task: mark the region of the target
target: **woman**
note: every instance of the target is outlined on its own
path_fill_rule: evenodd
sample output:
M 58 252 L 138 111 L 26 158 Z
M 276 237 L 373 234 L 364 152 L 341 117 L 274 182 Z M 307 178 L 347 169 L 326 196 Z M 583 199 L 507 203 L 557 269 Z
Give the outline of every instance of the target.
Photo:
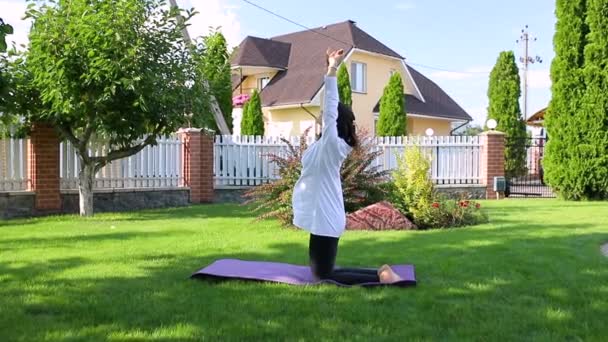
M 334 268 L 339 239 L 345 228 L 346 222 L 340 173 L 343 161 L 357 144 L 353 112 L 346 106 L 339 102 L 336 75 L 337 69 L 344 57 L 344 50 L 331 51 L 327 50 L 328 69 L 325 78 L 325 90 L 323 116 L 323 126 L 321 138 L 310 146 L 302 157 L 302 174 L 295 187 L 293 197 L 294 225 L 310 232 L 309 252 L 312 274 L 319 279 L 327 279 L 351 285 L 373 282 L 392 283 L 400 279 L 389 266 L 384 265 L 378 269 Z

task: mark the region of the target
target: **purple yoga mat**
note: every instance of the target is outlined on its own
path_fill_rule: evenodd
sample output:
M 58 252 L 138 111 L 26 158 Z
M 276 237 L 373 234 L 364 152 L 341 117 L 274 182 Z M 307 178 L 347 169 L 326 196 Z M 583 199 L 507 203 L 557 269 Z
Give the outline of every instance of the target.
M 233 279 L 246 280 L 265 281 L 283 283 L 294 285 L 310 285 L 322 283 L 330 283 L 342 286 L 350 286 L 330 280 L 317 281 L 313 277 L 309 267 L 283 263 L 255 261 L 249 261 L 234 259 L 220 259 L 205 267 L 193 274 L 191 278 L 206 279 Z M 414 269 L 414 265 L 391 265 L 392 269 L 403 279 L 399 281 L 389 284 L 383 284 L 378 282 L 361 284 L 358 286 L 394 286 L 403 287 L 416 285 Z

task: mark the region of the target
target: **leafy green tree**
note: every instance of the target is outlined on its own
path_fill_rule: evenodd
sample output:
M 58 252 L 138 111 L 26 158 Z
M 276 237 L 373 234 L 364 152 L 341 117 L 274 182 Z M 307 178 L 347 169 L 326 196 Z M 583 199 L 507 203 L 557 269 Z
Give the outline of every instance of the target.
M 261 101 L 259 92 L 255 89 L 250 99 L 245 105 L 243 113 L 243 117 L 241 123 L 241 135 L 256 135 L 263 136 L 265 132 L 263 112 L 261 106 Z
M 337 74 L 337 82 L 338 86 L 339 98 L 340 102 L 349 107 L 352 107 L 352 91 L 351 87 L 349 74 L 347 69 L 344 63 L 342 63 L 339 68 Z
M 13 29 L 11 25 L 7 24 L 0 17 L 0 136 L 3 135 L 5 128 L 9 122 L 9 116 L 4 114 L 5 110 L 2 109 L 6 104 L 5 102 L 9 91 L 7 75 L 8 64 L 8 60 L 4 53 L 7 49 L 6 36 L 13 33 Z
M 2 18 L 0 18 L 0 52 L 5 52 L 7 49 L 6 36 L 12 34 L 13 34 L 13 27 L 10 25 L 4 22 Z
M 520 108 L 519 99 L 521 94 L 520 83 L 519 70 L 515 61 L 515 57 L 513 51 L 504 51 L 500 53 L 496 63 L 490 74 L 488 90 L 489 105 L 488 110 L 488 119 L 495 119 L 498 123 L 497 130 L 506 133 L 505 160 L 505 174 L 509 177 L 515 177 L 526 173 L 526 168 L 527 136 L 525 123 L 522 117 Z
M 465 136 L 476 136 L 483 132 L 484 131 L 482 127 L 478 125 L 474 125 L 468 124 L 463 129 L 459 129 L 456 133 L 456 135 Z
M 395 73 L 391 76 L 387 85 L 384 89 L 380 104 L 380 110 L 376 133 L 377 136 L 405 136 L 407 133 L 407 119 L 405 110 L 404 91 L 402 79 L 400 73 Z
M 26 15 L 34 20 L 30 35 L 29 49 L 23 57 L 23 62 L 14 68 L 22 73 L 18 79 L 12 110 L 25 117 L 26 122 L 44 122 L 51 125 L 74 146 L 80 161 L 79 179 L 80 215 L 93 215 L 93 181 L 95 173 L 112 161 L 135 154 L 147 146 L 155 144 L 159 136 L 174 133 L 185 121 L 185 114 L 196 111 L 201 104 L 191 100 L 194 90 L 192 84 L 196 84 L 194 65 L 181 33 L 184 26 L 175 20 L 176 9 L 167 10 L 164 0 L 119 0 L 113 1 L 59 0 L 50 5 L 31 6 Z M 109 148 L 104 155 L 92 155 L 88 147 L 103 144 Z M 23 103 L 30 95 L 39 101 L 29 105 Z M 186 22 L 194 14 L 187 11 Z M 20 107 L 29 109 L 21 113 L 17 112 Z
M 210 32 L 210 34 L 202 39 L 202 45 L 199 44 L 202 53 L 200 61 L 200 67 L 202 72 L 202 76 L 209 82 L 209 91 L 215 96 L 221 111 L 230 130 L 232 131 L 232 95 L 231 72 L 226 40 L 220 31 L 216 29 Z M 219 131 L 210 110 L 201 113 L 206 116 L 200 126 L 210 128 L 216 131 Z

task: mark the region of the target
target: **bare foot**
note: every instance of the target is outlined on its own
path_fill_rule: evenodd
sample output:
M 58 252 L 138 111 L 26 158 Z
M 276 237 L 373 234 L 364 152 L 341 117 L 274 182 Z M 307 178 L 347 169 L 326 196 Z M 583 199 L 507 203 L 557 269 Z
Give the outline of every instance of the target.
M 387 284 L 394 283 L 402 279 L 393 271 L 391 267 L 385 264 L 385 265 L 381 266 L 378 271 L 378 275 L 381 283 Z

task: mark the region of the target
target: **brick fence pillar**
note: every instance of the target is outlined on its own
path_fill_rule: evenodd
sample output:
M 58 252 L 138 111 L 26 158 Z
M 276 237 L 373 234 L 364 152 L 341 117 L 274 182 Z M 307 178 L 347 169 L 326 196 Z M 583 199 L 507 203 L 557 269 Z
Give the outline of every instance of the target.
M 190 188 L 190 203 L 208 203 L 213 201 L 214 194 L 213 171 L 213 137 L 202 133 L 200 129 L 189 128 L 178 131 L 182 144 L 182 179 L 180 185 L 185 186 Z
M 480 134 L 481 142 L 482 145 L 481 150 L 480 173 L 482 184 L 486 185 L 486 199 L 496 199 L 497 197 L 494 191 L 494 177 L 504 176 L 505 162 L 504 150 L 505 148 L 505 134 L 497 131 L 487 131 Z M 501 192 L 497 198 L 501 198 L 505 195 Z
M 35 192 L 35 210 L 43 212 L 52 212 L 61 210 L 60 179 L 59 168 L 60 164 L 59 155 L 59 150 L 60 142 L 58 134 L 52 126 L 39 123 L 33 124 L 28 146 L 28 174 L 30 182 L 27 190 Z

